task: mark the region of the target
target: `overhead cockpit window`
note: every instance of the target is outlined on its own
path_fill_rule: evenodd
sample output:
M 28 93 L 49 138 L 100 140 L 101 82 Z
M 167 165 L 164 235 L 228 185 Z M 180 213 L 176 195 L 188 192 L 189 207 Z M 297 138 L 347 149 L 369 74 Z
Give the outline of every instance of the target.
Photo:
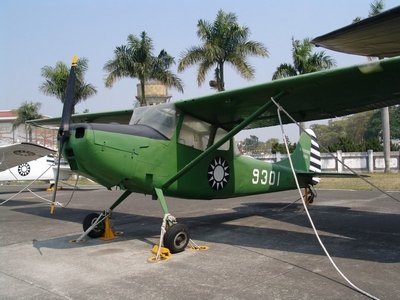
M 175 107 L 176 106 L 172 103 L 165 104 L 135 108 L 131 119 L 129 125 L 142 125 L 150 127 L 157 131 L 166 137 L 170 139 L 174 133 L 176 126 L 178 116 Z

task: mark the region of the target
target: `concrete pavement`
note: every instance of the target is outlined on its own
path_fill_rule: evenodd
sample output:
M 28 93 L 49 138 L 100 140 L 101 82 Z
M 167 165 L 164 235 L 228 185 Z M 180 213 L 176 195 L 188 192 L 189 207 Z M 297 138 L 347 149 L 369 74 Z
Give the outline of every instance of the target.
M 118 239 L 106 242 L 91 238 L 80 244 L 70 243 L 82 233 L 82 220 L 87 214 L 108 208 L 121 193 L 100 188 L 77 191 L 67 208 L 57 209 L 55 215 L 49 215 L 49 207 L 31 193 L 25 192 L 0 207 L 0 299 L 7 299 L 112 299 L 301 299 L 368 299 L 349 287 L 333 268 L 316 240 L 300 203 L 283 208 L 299 197 L 296 191 L 220 200 L 203 201 L 167 198 L 170 211 L 180 222 L 188 225 L 193 240 L 200 245 L 210 246 L 208 251 L 187 250 L 172 257 L 169 261 L 152 264 L 147 262 L 153 244 L 158 243 L 162 214 L 159 204 L 150 197 L 136 194 L 130 196 L 114 211 L 113 222 L 115 229 L 124 233 Z M 400 204 L 378 192 L 355 191 L 324 191 L 320 190 L 310 212 L 323 241 L 341 270 L 357 286 L 382 299 L 398 299 L 400 294 Z M 1 186 L 0 202 L 13 194 L 17 188 Z M 71 190 L 61 190 L 58 194 L 58 201 L 67 203 Z M 51 199 L 51 194 L 37 189 L 39 195 Z M 395 197 L 400 198 L 400 193 L 394 193 Z

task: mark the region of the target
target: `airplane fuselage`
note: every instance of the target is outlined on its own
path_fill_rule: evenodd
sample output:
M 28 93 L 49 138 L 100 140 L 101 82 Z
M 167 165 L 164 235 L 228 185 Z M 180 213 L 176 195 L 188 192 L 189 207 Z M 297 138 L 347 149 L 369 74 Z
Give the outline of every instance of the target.
M 153 128 L 140 124 L 125 125 L 117 124 L 97 124 L 93 123 L 77 124 L 72 126 L 71 133 L 64 152 L 64 157 L 69 161 L 71 169 L 109 188 L 116 186 L 132 191 L 150 194 L 154 194 L 154 187 L 161 187 L 178 172 L 203 152 L 207 147 L 213 143 L 212 136 L 216 139 L 214 134 L 198 136 L 199 132 L 205 133 L 204 128 L 199 129 L 198 124 L 194 125 L 192 119 L 186 122 L 181 113 L 169 138 Z M 273 164 L 256 160 L 250 157 L 241 155 L 237 150 L 233 138 L 221 147 L 209 154 L 185 174 L 163 190 L 166 195 L 179 197 L 204 199 L 223 198 L 280 191 L 295 188 L 295 181 L 288 162 Z M 194 134 L 193 127 L 197 130 Z

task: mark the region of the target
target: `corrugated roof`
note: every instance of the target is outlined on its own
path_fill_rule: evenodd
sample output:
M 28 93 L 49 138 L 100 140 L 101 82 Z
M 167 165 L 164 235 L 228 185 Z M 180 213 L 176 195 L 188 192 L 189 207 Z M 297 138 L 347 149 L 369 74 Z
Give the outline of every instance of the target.
M 17 118 L 18 115 L 16 111 L 8 110 L 1 110 L 0 113 L 0 118 L 3 119 L 13 119 Z
M 391 9 L 372 17 L 367 18 L 360 21 L 318 37 L 311 41 L 314 44 L 335 51 L 358 55 L 383 58 L 396 56 L 400 55 L 400 6 Z

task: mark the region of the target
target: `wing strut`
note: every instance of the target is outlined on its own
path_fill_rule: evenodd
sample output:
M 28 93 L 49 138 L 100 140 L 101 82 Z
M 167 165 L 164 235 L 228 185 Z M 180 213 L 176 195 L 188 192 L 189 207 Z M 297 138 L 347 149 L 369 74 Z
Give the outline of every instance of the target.
M 284 92 L 280 92 L 274 97 L 273 97 L 260 107 L 254 112 L 231 130 L 221 139 L 202 153 L 179 171 L 162 185 L 162 189 L 168 188 L 172 184 L 181 177 L 193 168 L 200 161 L 209 154 L 217 149 L 222 145 L 247 126 L 253 121 L 264 113 L 275 104 L 273 102 L 284 95 Z

